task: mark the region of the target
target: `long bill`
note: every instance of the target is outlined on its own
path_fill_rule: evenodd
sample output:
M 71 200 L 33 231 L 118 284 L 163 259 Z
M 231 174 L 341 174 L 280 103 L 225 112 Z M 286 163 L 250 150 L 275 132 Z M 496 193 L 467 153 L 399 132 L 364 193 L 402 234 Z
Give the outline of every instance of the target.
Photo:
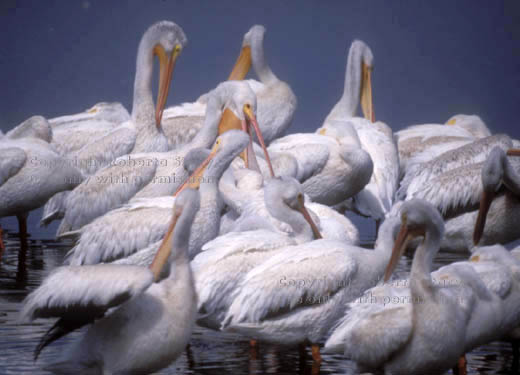
M 170 57 L 168 58 L 164 49 L 161 45 L 157 45 L 154 49 L 154 54 L 158 56 L 160 67 L 159 86 L 159 90 L 157 98 L 155 118 L 157 127 L 160 128 L 164 108 L 167 100 L 173 73 L 176 61 L 180 53 L 181 49 L 180 45 L 176 45 L 172 52 Z
M 371 75 L 372 67 L 368 66 L 363 61 L 362 66 L 362 71 L 361 94 L 361 105 L 364 116 L 368 121 L 375 122 L 375 117 L 372 98 L 372 94 Z
M 218 144 L 215 145 L 209 155 L 183 183 L 177 190 L 174 194 L 174 198 L 181 192 L 185 189 L 189 187 L 194 189 L 198 189 L 202 180 L 204 172 L 211 161 L 215 156 L 217 152 L 218 148 Z
M 244 106 L 244 112 L 248 121 L 251 123 L 254 129 L 262 148 L 270 171 L 271 177 L 275 177 L 275 176 L 270 158 L 259 126 L 255 116 L 253 112 L 249 106 Z M 250 138 L 252 135 L 250 132 Z
M 493 200 L 495 196 L 495 192 L 484 191 L 480 202 L 478 216 L 475 225 L 473 235 L 473 242 L 474 246 L 478 245 L 483 234 L 485 227 L 486 220 L 489 209 Z
M 228 80 L 243 80 L 246 76 L 250 69 L 252 63 L 251 54 L 251 48 L 248 46 L 244 46 L 241 50 L 240 54 L 233 68 Z
M 242 130 L 250 135 L 250 145 L 248 145 L 246 150 L 241 153 L 240 156 L 244 161 L 246 168 L 254 170 L 260 172 L 252 147 L 252 136 L 249 130 L 245 120 L 241 120 L 227 107 L 223 112 L 221 118 L 218 129 L 218 134 L 220 135 L 230 130 Z
M 322 237 L 317 226 L 310 215 L 304 204 L 304 199 L 303 195 L 299 195 L 298 198 L 299 210 L 302 214 L 311 227 L 315 239 L 322 239 Z
M 166 264 L 172 250 L 173 232 L 176 224 L 178 220 L 182 213 L 182 209 L 174 210 L 174 214 L 173 216 L 166 234 L 150 266 L 150 268 L 154 276 L 154 281 L 158 281 L 163 268 L 165 264 Z
M 404 252 L 411 237 L 405 222 L 403 222 L 393 248 L 390 260 L 385 271 L 383 282 L 387 282 L 390 277 L 395 269 L 397 265 L 399 260 Z

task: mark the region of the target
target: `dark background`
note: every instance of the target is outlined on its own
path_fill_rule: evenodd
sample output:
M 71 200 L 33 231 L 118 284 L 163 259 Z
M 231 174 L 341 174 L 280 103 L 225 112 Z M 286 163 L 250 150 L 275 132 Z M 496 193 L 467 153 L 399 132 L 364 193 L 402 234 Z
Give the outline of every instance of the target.
M 194 100 L 226 78 L 239 53 L 244 33 L 254 24 L 263 24 L 267 29 L 264 46 L 269 64 L 277 75 L 291 85 L 299 101 L 290 132 L 315 131 L 342 93 L 348 47 L 354 38 L 363 39 L 374 52 L 373 93 L 376 118 L 387 123 L 395 130 L 417 123 L 442 123 L 456 113 L 479 114 L 493 132 L 505 132 L 520 139 L 520 128 L 517 124 L 520 88 L 520 2 L 516 1 L 230 1 L 154 1 L 104 2 L 99 0 L 41 1 L 1 0 L 0 5 L 0 80 L 2 93 L 0 103 L 0 127 L 4 132 L 33 114 L 49 117 L 80 112 L 100 101 L 120 101 L 131 111 L 136 51 L 141 35 L 151 23 L 164 19 L 172 20 L 183 28 L 189 41 L 176 66 L 168 105 Z M 30 222 L 36 222 L 40 214 L 32 214 Z
M 312 131 L 318 127 L 342 93 L 347 51 L 353 38 L 363 39 L 373 49 L 375 65 L 373 77 L 376 118 L 387 123 L 395 130 L 414 123 L 443 122 L 456 113 L 479 114 L 492 130 L 520 137 L 520 131 L 517 125 L 520 85 L 520 1 L 248 1 L 153 1 L 107 2 L 96 0 L 46 1 L 25 1 L 1 0 L 0 7 L 0 80 L 2 87 L 0 106 L 0 129 L 7 130 L 31 115 L 39 114 L 50 117 L 82 111 L 100 101 L 121 101 L 130 111 L 137 45 L 144 30 L 155 21 L 166 19 L 176 22 L 184 29 L 189 42 L 177 64 L 168 105 L 193 100 L 226 79 L 239 52 L 243 35 L 253 24 L 263 24 L 267 29 L 265 42 L 266 56 L 275 73 L 291 85 L 300 102 L 290 131 Z

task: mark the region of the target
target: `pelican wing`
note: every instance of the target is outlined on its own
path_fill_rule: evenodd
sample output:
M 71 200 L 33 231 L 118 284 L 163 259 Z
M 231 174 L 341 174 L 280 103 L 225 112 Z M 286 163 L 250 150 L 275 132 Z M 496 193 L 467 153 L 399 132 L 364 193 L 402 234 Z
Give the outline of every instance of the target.
M 370 181 L 366 188 L 370 190 L 370 185 L 375 185 L 378 189 L 373 189 L 375 194 L 381 201 L 384 213 L 390 212 L 393 202 L 395 193 L 398 187 L 399 179 L 399 156 L 396 143 L 395 142 L 390 128 L 384 123 L 378 122 L 367 126 L 356 127 L 362 146 L 370 155 L 373 161 L 374 168 L 372 176 Z
M 43 348 L 52 342 L 69 333 L 104 316 L 108 309 L 119 305 L 146 290 L 153 283 L 153 274 L 148 268 L 103 264 L 102 265 L 77 267 L 67 266 L 57 268 L 44 280 L 41 286 L 26 297 L 20 316 L 20 322 L 27 322 L 39 318 L 47 318 L 58 317 L 59 319 L 47 332 L 42 338 L 36 348 L 34 355 L 36 359 Z
M 68 156 L 77 162 L 78 168 L 82 170 L 85 174 L 90 175 L 94 173 L 98 170 L 117 158 L 130 153 L 134 147 L 137 133 L 132 127 L 120 126 L 109 133 L 96 139 L 95 139 Z
M 393 353 L 406 343 L 412 333 L 413 325 L 412 315 L 413 311 L 410 290 L 405 284 L 405 279 L 398 282 L 377 286 L 366 291 L 363 296 L 348 304 L 344 318 L 339 321 L 325 344 L 324 351 L 329 352 L 344 352 L 346 356 L 358 362 L 366 364 L 379 365 L 388 360 Z
M 77 230 L 97 217 L 126 202 L 151 181 L 154 177 L 157 166 L 153 159 L 152 154 L 132 154 L 117 159 L 108 166 L 97 171 L 94 175 L 89 177 L 73 190 L 67 198 L 65 216 L 58 230 L 58 236 L 71 230 Z
M 0 149 L 1 156 L 0 159 L 0 187 L 11 177 L 17 174 L 26 162 L 27 155 L 23 149 L 16 147 L 8 147 Z
M 274 141 L 269 145 L 269 153 L 287 153 L 293 156 L 298 161 L 298 175 L 296 178 L 301 182 L 306 180 L 312 176 L 316 175 L 325 167 L 330 156 L 330 148 L 336 146 L 336 142 L 333 138 L 314 134 L 293 134 Z
M 93 264 L 112 261 L 132 254 L 163 238 L 170 222 L 173 206 L 175 201 L 175 197 L 158 197 L 160 198 L 137 199 L 96 219 L 82 228 L 80 237 L 75 247 L 71 249 L 67 255 L 66 262 L 71 265 Z
M 474 205 L 478 203 L 481 197 L 482 192 L 481 171 L 483 162 L 460 167 L 446 172 L 430 180 L 425 181 L 421 189 L 409 193 L 406 199 L 420 198 L 426 200 L 441 211 L 442 214 L 446 214 L 452 210 L 463 209 Z
M 195 277 L 199 305 L 199 309 L 206 313 L 211 313 L 224 306 L 227 308 L 229 299 L 233 291 L 247 273 L 254 267 L 270 256 L 272 250 L 294 245 L 294 241 L 288 236 L 265 230 L 257 230 L 242 232 L 231 232 L 218 237 L 204 245 L 201 252 L 193 259 L 191 264 Z
M 354 277 L 357 270 L 357 263 L 345 250 L 345 245 L 337 241 L 319 240 L 300 245 L 281 249 L 272 257 L 248 273 L 233 295 L 233 302 L 230 307 L 226 319 L 226 323 L 236 324 L 243 321 L 258 322 L 269 317 L 283 314 L 300 307 L 304 307 L 329 298 L 346 286 L 345 282 Z M 337 260 L 341 256 L 341 263 Z
M 191 141 L 200 130 L 202 127 L 206 110 L 206 105 L 197 101 L 192 103 L 183 103 L 183 104 L 165 109 L 162 120 L 162 127 L 165 134 L 168 139 L 170 144 L 173 148 L 177 148 Z
M 111 308 L 123 303 L 147 289 L 153 283 L 153 274 L 149 269 L 135 266 L 122 266 L 107 264 L 101 264 L 92 266 L 64 266 L 56 268 L 43 282 L 41 286 L 27 296 L 24 302 L 20 317 L 21 322 L 31 321 L 38 318 L 42 318 L 83 316 L 87 315 L 95 319 Z
M 480 139 L 476 141 L 453 150 L 444 153 L 424 164 L 418 164 L 411 168 L 409 170 L 401 182 L 401 186 L 397 194 L 400 199 L 403 199 L 409 195 L 413 196 L 417 190 L 421 190 L 425 183 L 429 180 L 450 170 L 471 164 L 483 162 L 487 157 L 492 149 L 496 146 L 500 147 L 506 150 L 511 147 L 511 141 L 508 136 L 499 134 Z

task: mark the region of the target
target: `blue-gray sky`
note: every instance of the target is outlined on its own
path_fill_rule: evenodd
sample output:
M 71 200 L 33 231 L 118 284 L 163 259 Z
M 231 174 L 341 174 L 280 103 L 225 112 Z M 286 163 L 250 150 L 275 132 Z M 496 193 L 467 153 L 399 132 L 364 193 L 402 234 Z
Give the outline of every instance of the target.
M 182 26 L 190 40 L 176 66 L 168 105 L 193 100 L 226 78 L 239 52 L 243 35 L 253 24 L 262 24 L 268 28 L 264 44 L 269 63 L 276 74 L 291 85 L 300 102 L 290 132 L 309 131 L 316 129 L 342 93 L 347 50 L 352 40 L 357 37 L 368 43 L 374 54 L 373 92 L 376 118 L 386 122 L 395 130 L 414 123 L 443 122 L 456 113 L 478 113 L 493 131 L 520 137 L 520 129 L 517 125 L 520 88 L 520 7 L 517 1 L 233 1 L 153 1 L 105 2 L 99 0 L 43 1 L 1 0 L 0 21 L 3 30 L 0 36 L 0 81 L 2 85 L 2 99 L 0 103 L 0 128 L 5 131 L 31 115 L 39 114 L 49 117 L 81 111 L 100 101 L 121 101 L 130 111 L 137 45 L 144 30 L 155 21 L 168 18 Z

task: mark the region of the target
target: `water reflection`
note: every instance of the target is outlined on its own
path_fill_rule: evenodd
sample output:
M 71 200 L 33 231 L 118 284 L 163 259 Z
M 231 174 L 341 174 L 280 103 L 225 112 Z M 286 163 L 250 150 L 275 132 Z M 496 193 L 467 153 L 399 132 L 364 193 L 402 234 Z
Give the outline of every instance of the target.
M 43 351 L 37 363 L 32 362 L 33 352 L 40 338 L 51 326 L 51 322 L 42 321 L 32 325 L 17 325 L 16 322 L 23 298 L 40 284 L 41 280 L 53 269 L 60 265 L 71 244 L 49 240 L 53 236 L 43 232 L 34 233 L 29 239 L 27 251 L 20 252 L 20 241 L 15 230 L 6 230 L 4 234 L 6 249 L 0 268 L 0 351 L 2 358 L 0 369 L 0 374 L 46 374 L 42 369 L 45 365 L 56 361 L 70 343 L 77 339 L 82 332 L 77 332 L 55 342 Z M 316 374 L 358 374 L 355 363 L 344 359 L 341 355 L 330 355 L 324 354 L 321 366 L 313 363 L 309 347 L 301 354 L 299 347 L 259 344 L 257 350 L 251 350 L 248 340 L 236 335 L 219 333 L 197 327 L 193 335 L 190 347 L 174 364 L 158 374 L 285 374 L 289 375 Z M 518 369 L 512 369 L 513 362 L 511 345 L 506 342 L 497 342 L 478 348 L 467 355 L 469 374 L 508 374 L 517 373 Z M 436 260 L 436 267 L 466 258 L 465 256 L 440 253 Z M 402 258 L 397 270 L 398 276 L 405 277 L 410 270 L 411 262 L 411 253 Z

